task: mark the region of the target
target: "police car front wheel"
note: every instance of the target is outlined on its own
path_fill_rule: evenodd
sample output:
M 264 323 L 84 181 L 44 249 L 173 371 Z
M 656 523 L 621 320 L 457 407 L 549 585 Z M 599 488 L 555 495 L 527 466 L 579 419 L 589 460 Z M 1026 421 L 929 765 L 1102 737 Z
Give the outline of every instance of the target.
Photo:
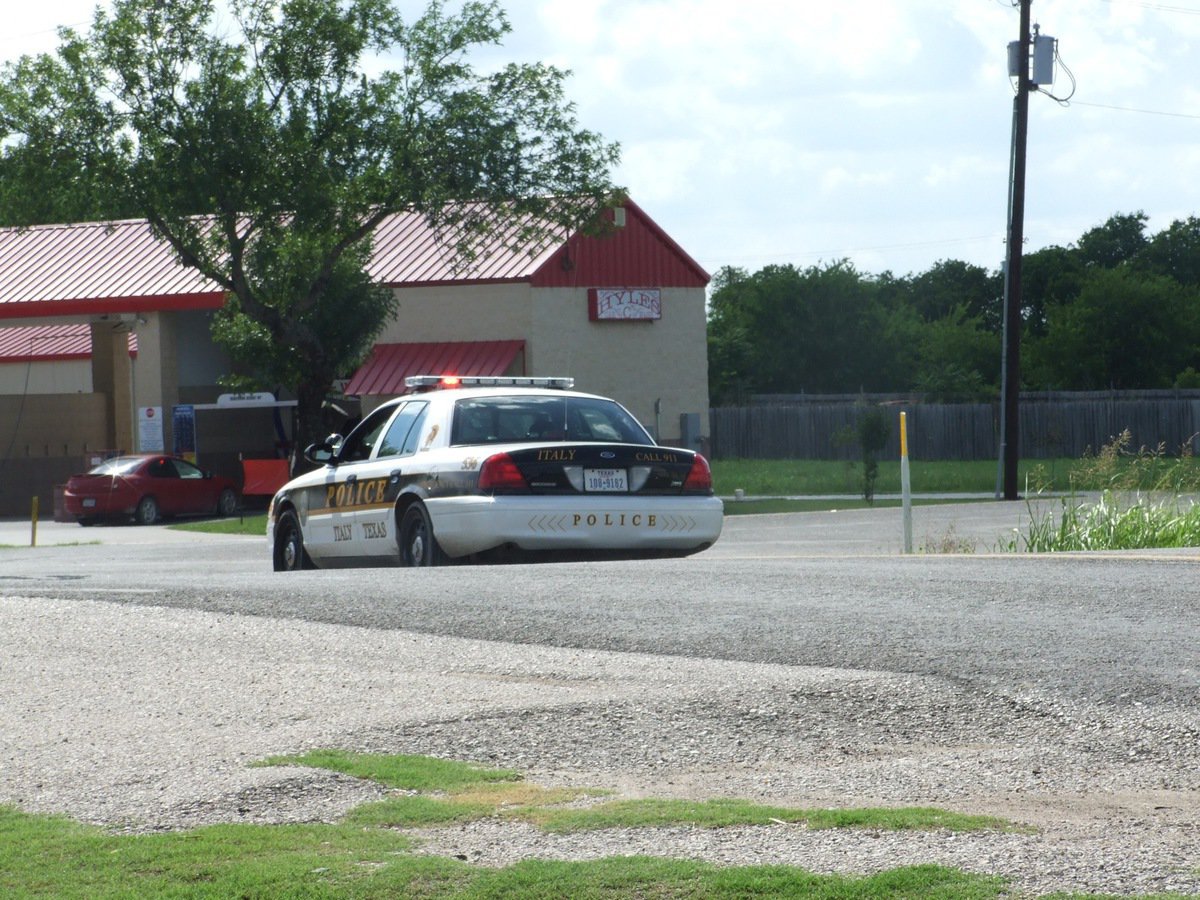
M 423 567 L 445 564 L 446 557 L 437 543 L 428 513 L 423 504 L 416 502 L 406 509 L 401 519 L 399 530 L 399 549 L 401 565 L 411 567 Z

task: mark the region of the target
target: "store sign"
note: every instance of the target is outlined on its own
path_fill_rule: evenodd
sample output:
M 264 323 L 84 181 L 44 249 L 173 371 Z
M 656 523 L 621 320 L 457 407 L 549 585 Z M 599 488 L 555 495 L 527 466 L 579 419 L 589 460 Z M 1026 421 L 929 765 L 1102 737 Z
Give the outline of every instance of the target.
M 257 407 L 275 405 L 275 396 L 269 392 L 249 392 L 247 393 L 227 393 L 219 395 L 217 399 L 217 405 L 222 408 L 245 407 Z
M 661 319 L 661 289 L 614 289 L 594 288 L 588 290 L 589 308 L 589 318 L 593 321 L 647 321 Z

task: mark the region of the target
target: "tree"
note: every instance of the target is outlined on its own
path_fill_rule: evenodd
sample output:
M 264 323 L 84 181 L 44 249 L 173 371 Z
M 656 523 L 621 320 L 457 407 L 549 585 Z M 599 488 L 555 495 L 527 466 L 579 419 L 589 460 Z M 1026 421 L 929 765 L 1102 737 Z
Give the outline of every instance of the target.
M 1084 267 L 1078 251 L 1058 246 L 1049 246 L 1025 255 L 1022 264 L 1023 325 L 1028 336 L 1037 337 L 1045 334 L 1048 311 L 1052 308 L 1072 301 L 1079 295 L 1084 275 Z
M 1122 263 L 1133 261 L 1146 246 L 1145 226 L 1148 218 L 1143 211 L 1130 214 L 1114 214 L 1102 225 L 1085 232 L 1077 242 L 1077 250 L 1084 264 L 1091 267 L 1112 268 Z
M 1200 285 L 1200 219 L 1190 215 L 1187 219 L 1173 221 L 1170 226 L 1152 237 L 1142 256 L 1145 267 L 1154 273 L 1170 276 L 1182 285 L 1195 287 Z
M 956 307 L 943 317 L 925 324 L 919 335 L 920 352 L 913 387 L 928 399 L 937 402 L 977 402 L 995 396 L 999 380 L 1001 345 L 1000 336 L 983 327 L 979 316 L 970 316 L 965 305 Z
M 1184 290 L 1167 276 L 1148 276 L 1129 266 L 1094 271 L 1087 276 L 1075 302 L 1051 308 L 1046 336 L 1031 346 L 1030 378 L 1041 388 L 1077 390 L 1169 388 L 1186 368 L 1200 363 L 1200 298 L 1194 289 Z
M 935 321 L 962 309 L 967 316 L 977 319 L 992 331 L 999 333 L 1002 325 L 1002 282 L 999 275 L 990 273 L 985 268 L 956 260 L 943 260 L 936 263 L 927 271 L 911 278 L 910 285 L 912 304 L 925 321 Z
M 466 59 L 473 48 L 499 43 L 510 27 L 497 1 L 468 0 L 456 15 L 434 0 L 416 20 L 406 23 L 389 0 L 231 0 L 233 38 L 217 33 L 213 0 L 115 0 L 110 14 L 98 9 L 87 37 L 64 29 L 58 53 L 8 65 L 0 79 L 0 120 L 7 143 L 0 172 L 7 177 L 2 196 L 54 182 L 45 174 L 56 159 L 71 176 L 95 183 L 99 204 L 144 215 L 186 266 L 197 268 L 229 295 L 214 333 L 262 384 L 289 383 L 297 394 L 302 442 L 320 432 L 320 407 L 332 380 L 354 369 L 393 310 L 394 299 L 365 276 L 373 232 L 388 216 L 401 211 L 421 213 L 464 260 L 488 239 L 529 250 L 590 222 L 617 194 L 609 176 L 618 148 L 579 126 L 562 90 L 567 73 L 545 65 L 510 64 L 491 72 L 476 72 Z M 46 213 L 22 209 L 19 220 Z

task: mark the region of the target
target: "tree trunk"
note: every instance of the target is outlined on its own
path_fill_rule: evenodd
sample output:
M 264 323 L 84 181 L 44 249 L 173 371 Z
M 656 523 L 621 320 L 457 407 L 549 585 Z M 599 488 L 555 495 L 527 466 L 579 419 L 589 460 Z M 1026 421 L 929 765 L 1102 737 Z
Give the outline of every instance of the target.
M 306 379 L 297 386 L 297 412 L 291 468 L 294 475 L 312 468 L 304 459 L 304 450 L 311 444 L 322 440 L 328 435 L 323 406 L 333 378 L 314 377 Z

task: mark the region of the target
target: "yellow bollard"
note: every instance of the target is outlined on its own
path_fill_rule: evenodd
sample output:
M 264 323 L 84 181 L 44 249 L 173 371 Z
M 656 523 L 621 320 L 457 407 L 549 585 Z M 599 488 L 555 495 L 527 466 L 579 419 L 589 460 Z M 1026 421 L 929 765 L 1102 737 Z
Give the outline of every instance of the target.
M 901 410 L 900 415 L 901 480 L 902 492 L 904 553 L 912 554 L 912 520 L 910 475 L 907 442 L 906 413 Z
M 39 513 L 39 498 L 36 494 L 32 499 L 31 521 L 32 525 L 31 530 L 31 547 L 37 547 L 37 528 Z

